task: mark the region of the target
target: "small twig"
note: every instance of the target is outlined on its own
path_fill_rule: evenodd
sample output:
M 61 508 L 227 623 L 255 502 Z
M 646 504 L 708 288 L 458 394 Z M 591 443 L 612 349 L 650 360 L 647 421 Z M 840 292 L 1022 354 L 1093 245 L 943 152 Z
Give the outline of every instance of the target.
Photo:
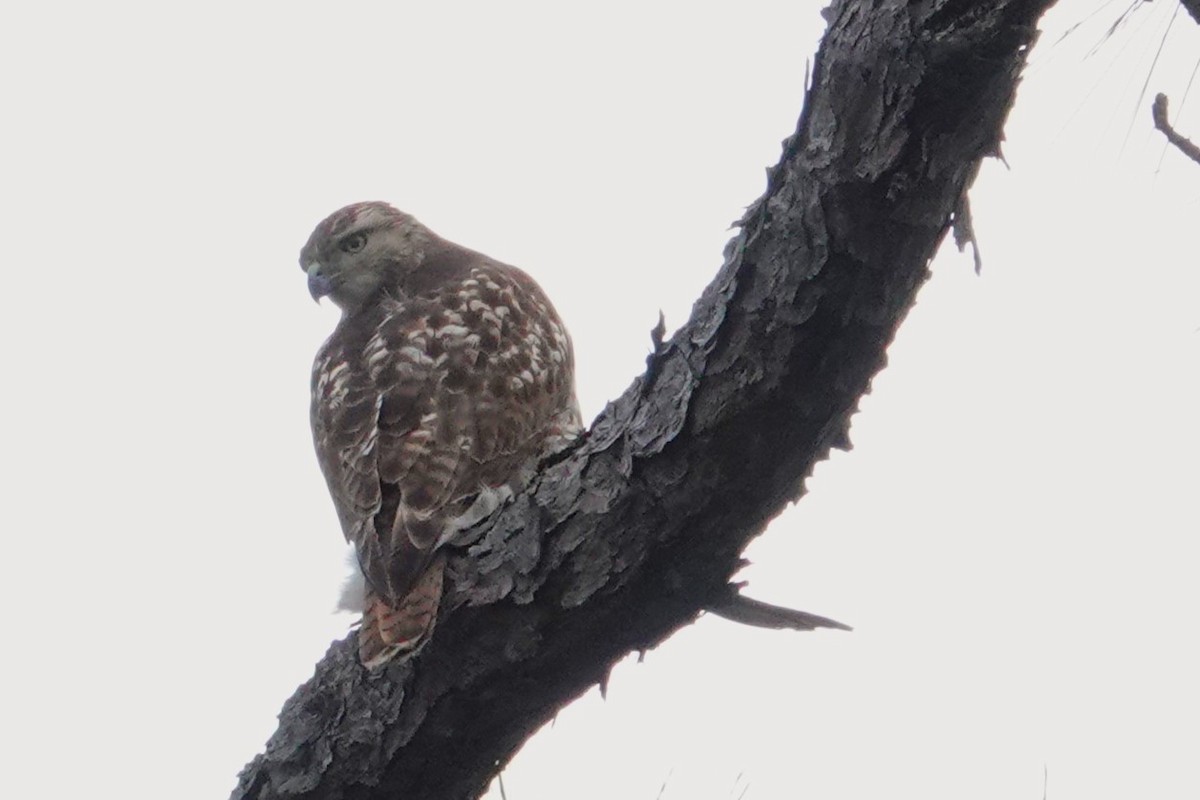
M 642 391 L 643 397 L 652 389 L 660 371 L 668 348 L 664 338 L 666 330 L 665 316 L 660 308 L 658 321 L 650 333 L 653 349 L 651 353 L 646 357 L 647 370 L 645 375 L 642 379 Z
M 756 627 L 808 631 L 820 628 L 830 628 L 851 631 L 851 627 L 831 619 L 810 613 L 771 604 L 749 598 L 739 594 L 740 584 L 731 584 L 729 594 L 724 598 L 706 606 L 707 611 L 732 621 Z
M 651 331 L 651 336 L 653 347 L 653 357 L 661 356 L 665 349 L 664 339 L 666 330 L 665 320 L 665 316 L 662 310 L 660 309 L 658 321 L 655 326 Z
M 981 274 L 982 266 L 982 259 L 978 241 L 975 233 L 968 195 L 968 188 L 973 184 L 982 162 L 978 159 L 972 167 L 972 175 L 958 199 L 951 222 L 953 239 L 959 252 L 963 252 L 968 244 L 972 247 L 974 268 L 977 275 Z M 1003 162 L 1003 157 L 997 146 L 996 154 Z
M 1187 157 L 1200 165 L 1200 147 L 1184 136 L 1178 133 L 1169 123 L 1167 119 L 1168 100 L 1165 94 L 1159 93 L 1155 98 L 1152 108 L 1152 115 L 1156 129 L 1162 131 L 1169 142 L 1175 146 Z
M 656 797 L 656 800 L 662 800 L 666 791 L 670 779 L 673 773 L 673 767 L 671 767 L 663 781 L 659 791 Z
M 750 787 L 750 783 L 748 780 L 738 794 L 736 800 L 743 800 L 748 792 Z M 743 772 L 739 772 L 734 783 L 733 790 L 736 790 L 746 774 Z

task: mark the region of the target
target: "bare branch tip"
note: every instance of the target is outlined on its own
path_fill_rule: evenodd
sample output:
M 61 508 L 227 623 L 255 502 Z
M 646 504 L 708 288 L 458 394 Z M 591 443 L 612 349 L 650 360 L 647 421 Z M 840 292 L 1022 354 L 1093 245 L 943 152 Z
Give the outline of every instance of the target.
M 1151 111 L 1155 128 L 1165 135 L 1169 143 L 1173 145 L 1185 156 L 1200 165 L 1200 147 L 1189 139 L 1176 131 L 1170 124 L 1168 120 L 1168 99 L 1166 95 L 1158 92 L 1153 102 Z
M 832 619 L 800 610 L 774 605 L 743 596 L 737 591 L 741 586 L 731 584 L 729 594 L 724 598 L 707 606 L 706 610 L 731 621 L 751 626 L 772 629 L 788 629 L 800 631 L 809 631 L 822 628 L 852 631 L 852 627 Z

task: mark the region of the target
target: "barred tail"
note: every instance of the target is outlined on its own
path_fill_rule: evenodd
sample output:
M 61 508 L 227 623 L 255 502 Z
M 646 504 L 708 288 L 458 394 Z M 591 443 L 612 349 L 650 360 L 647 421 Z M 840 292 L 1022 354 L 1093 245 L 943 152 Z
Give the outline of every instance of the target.
M 442 593 L 444 566 L 444 558 L 438 557 L 430 564 L 410 591 L 394 607 L 368 589 L 365 599 L 363 616 L 359 634 L 359 654 L 361 662 L 370 670 L 380 667 L 396 657 L 414 653 L 429 637 L 434 627 Z

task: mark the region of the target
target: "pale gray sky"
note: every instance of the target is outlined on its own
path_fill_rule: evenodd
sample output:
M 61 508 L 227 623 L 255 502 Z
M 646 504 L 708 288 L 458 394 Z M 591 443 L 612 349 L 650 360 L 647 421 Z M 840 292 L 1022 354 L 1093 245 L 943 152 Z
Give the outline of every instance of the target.
M 675 327 L 718 267 L 729 224 L 757 194 L 800 110 L 804 69 L 824 28 L 815 3 L 611 3 L 585 12 L 560 4 L 61 2 L 9 9 L 0 35 L 0 84 L 5 102 L 1 199 L 11 274 L 0 324 L 8 348 L 0 580 L 7 636 L 0 743 L 11 796 L 222 797 L 274 728 L 277 710 L 351 619 L 330 613 L 342 575 L 341 538 L 311 451 L 307 418 L 309 362 L 337 315 L 310 302 L 295 256 L 315 222 L 346 202 L 381 198 L 413 213 L 446 236 L 528 269 L 551 294 L 576 339 L 581 399 L 589 420 L 641 370 L 659 308 Z M 852 428 L 856 448 L 819 467 L 807 496 L 750 548 L 752 594 L 851 622 L 855 633 L 772 634 L 707 617 L 613 675 L 606 702 L 593 690 L 529 743 L 504 776 L 512 799 L 637 797 L 688 798 L 1037 798 L 1047 765 L 1053 800 L 1195 797 L 1200 790 L 1200 640 L 1198 633 L 1200 390 L 1200 173 L 1149 128 L 1149 97 L 1167 91 L 1178 126 L 1200 140 L 1200 86 L 1183 102 L 1200 37 L 1187 15 L 1177 16 L 1139 107 L 1138 97 L 1175 6 L 1153 2 L 1089 56 L 1123 5 L 1064 1 L 1052 15 L 1006 132 L 1008 165 L 987 163 L 972 197 L 985 266 L 976 278 L 969 257 L 946 247 Z

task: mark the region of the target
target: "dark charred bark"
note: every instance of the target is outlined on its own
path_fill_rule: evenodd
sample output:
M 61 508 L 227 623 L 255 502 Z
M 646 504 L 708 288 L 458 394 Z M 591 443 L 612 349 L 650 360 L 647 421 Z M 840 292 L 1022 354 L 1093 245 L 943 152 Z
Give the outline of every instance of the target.
M 1197 24 L 1200 24 L 1200 0 L 1180 0 L 1181 4 Z
M 697 303 L 688 324 L 658 349 L 646 374 L 605 409 L 582 444 L 542 470 L 532 487 L 453 557 L 444 615 L 431 642 L 416 658 L 370 675 L 358 664 L 352 641 L 338 641 L 283 709 L 278 732 L 243 772 L 233 798 L 475 798 L 523 741 L 630 652 L 655 647 L 707 607 L 724 604 L 744 546 L 788 503 L 802 496 L 804 479 L 832 447 L 848 448 L 848 420 L 884 362 L 886 348 L 928 274 L 928 264 L 953 221 L 982 158 L 995 153 L 1039 17 L 1051 0 L 834 2 L 797 131 L 785 141 L 780 163 L 770 170 L 767 192 L 747 210 L 718 275 Z

